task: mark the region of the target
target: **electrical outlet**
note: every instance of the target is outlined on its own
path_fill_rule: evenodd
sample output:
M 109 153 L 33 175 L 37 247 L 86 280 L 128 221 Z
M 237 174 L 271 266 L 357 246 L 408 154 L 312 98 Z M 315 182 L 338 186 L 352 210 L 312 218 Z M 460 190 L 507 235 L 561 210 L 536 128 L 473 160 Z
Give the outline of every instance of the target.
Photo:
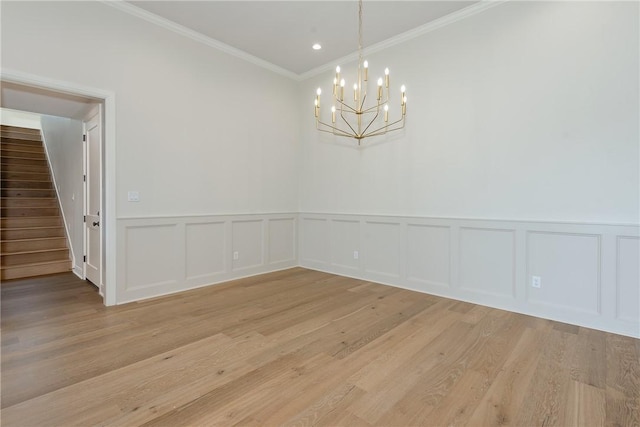
M 358 252 L 357 250 L 353 252 L 353 258 L 355 259 L 359 259 L 359 250 Z
M 239 253 L 238 251 L 234 251 L 233 254 L 233 260 L 238 260 L 239 258 Z
M 532 276 L 531 286 L 535 288 L 541 288 L 541 277 L 539 276 Z

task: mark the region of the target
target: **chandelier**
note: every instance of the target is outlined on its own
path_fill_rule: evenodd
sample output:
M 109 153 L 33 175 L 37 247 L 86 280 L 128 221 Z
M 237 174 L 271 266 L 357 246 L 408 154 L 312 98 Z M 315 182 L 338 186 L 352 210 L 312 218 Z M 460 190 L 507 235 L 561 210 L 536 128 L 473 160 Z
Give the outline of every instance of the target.
M 341 75 L 341 68 L 337 66 L 332 88 L 331 123 L 322 120 L 320 96 L 322 92 L 321 88 L 317 88 L 315 102 L 315 117 L 317 130 L 339 136 L 355 138 L 359 146 L 364 138 L 383 135 L 389 132 L 404 128 L 405 123 L 407 98 L 404 84 L 400 89 L 400 119 L 389 121 L 390 110 L 389 105 L 390 99 L 389 95 L 390 77 L 389 69 L 385 68 L 383 77 L 377 78 L 377 87 L 372 96 L 376 101 L 368 101 L 369 69 L 368 61 L 363 61 L 362 46 L 362 0 L 359 0 L 358 21 L 358 60 L 357 77 L 353 85 L 353 96 L 345 98 L 345 86 L 347 82 Z

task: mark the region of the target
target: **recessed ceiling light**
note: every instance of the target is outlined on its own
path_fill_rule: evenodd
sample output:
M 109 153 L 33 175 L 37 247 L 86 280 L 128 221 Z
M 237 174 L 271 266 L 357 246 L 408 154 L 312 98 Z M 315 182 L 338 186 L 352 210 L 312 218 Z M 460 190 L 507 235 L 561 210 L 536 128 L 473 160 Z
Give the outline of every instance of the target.
M 316 43 L 311 47 L 315 50 L 319 50 L 323 47 L 318 43 Z

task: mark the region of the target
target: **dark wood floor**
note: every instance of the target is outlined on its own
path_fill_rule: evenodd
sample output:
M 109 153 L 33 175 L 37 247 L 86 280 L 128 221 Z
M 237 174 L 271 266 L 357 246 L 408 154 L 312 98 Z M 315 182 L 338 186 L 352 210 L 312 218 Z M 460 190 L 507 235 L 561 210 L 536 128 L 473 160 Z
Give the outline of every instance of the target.
M 357 425 L 406 426 L 413 425 L 640 426 L 640 340 L 625 337 L 300 268 L 296 268 L 156 299 L 106 309 L 93 287 L 69 273 L 2 283 L 2 296 L 2 426 L 137 425 Z

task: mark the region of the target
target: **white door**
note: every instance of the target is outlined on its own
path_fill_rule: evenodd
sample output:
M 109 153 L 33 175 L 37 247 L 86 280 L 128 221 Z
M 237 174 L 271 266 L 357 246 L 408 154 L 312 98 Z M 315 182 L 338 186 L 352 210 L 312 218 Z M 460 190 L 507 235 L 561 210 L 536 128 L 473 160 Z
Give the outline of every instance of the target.
M 101 290 L 101 272 L 102 250 L 101 215 L 102 211 L 101 202 L 102 175 L 101 171 L 102 159 L 102 137 L 101 112 L 99 108 L 95 115 L 85 122 L 85 207 L 85 277 Z

